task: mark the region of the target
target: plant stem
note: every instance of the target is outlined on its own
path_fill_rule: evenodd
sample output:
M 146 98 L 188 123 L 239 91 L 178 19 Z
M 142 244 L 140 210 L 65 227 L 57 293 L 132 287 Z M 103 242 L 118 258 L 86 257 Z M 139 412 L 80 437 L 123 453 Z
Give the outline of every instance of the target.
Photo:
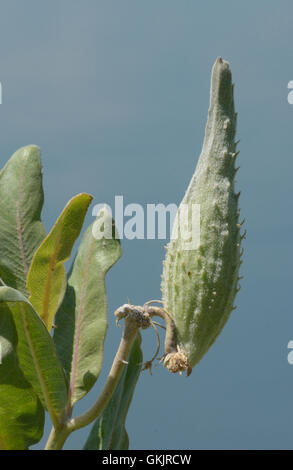
M 123 335 L 106 382 L 101 394 L 96 402 L 88 411 L 77 417 L 72 419 L 69 423 L 69 427 L 71 431 L 81 428 L 89 424 L 99 416 L 108 403 L 115 389 L 127 360 L 131 347 L 139 328 L 137 324 L 131 319 L 125 318 Z
M 53 427 L 52 429 L 46 445 L 45 450 L 61 450 L 63 446 L 65 441 L 69 435 L 70 434 L 70 430 L 69 430 L 67 425 L 66 424 L 62 427 L 58 428 L 57 429 Z
M 71 432 L 86 426 L 95 420 L 102 412 L 108 403 L 115 389 L 127 360 L 132 344 L 139 329 L 138 324 L 131 318 L 125 318 L 123 334 L 119 347 L 116 354 L 109 374 L 101 394 L 93 406 L 87 411 L 81 415 L 75 418 L 70 418 L 63 426 L 58 429 L 53 428 L 45 448 L 47 450 L 58 450 L 62 449 L 64 443 Z

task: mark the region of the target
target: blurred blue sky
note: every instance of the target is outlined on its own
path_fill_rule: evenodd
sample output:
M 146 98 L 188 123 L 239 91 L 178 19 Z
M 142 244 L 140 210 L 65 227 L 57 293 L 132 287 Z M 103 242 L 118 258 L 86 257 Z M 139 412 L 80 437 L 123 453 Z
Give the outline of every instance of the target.
M 48 230 L 70 197 L 82 191 L 93 193 L 96 203 L 105 202 L 113 204 L 115 194 L 124 196 L 125 203 L 179 203 L 190 179 L 201 149 L 208 107 L 211 68 L 218 55 L 230 62 L 235 86 L 235 105 L 239 114 L 238 133 L 240 153 L 237 189 L 241 191 L 240 205 L 248 233 L 245 248 L 242 288 L 237 298 L 237 308 L 217 341 L 189 378 L 171 375 L 160 366 L 154 368 L 153 377 L 145 372 L 141 375 L 128 416 L 127 425 L 131 449 L 293 449 L 293 367 L 287 363 L 287 343 L 293 338 L 292 285 L 292 156 L 293 106 L 287 102 L 287 83 L 293 79 L 292 23 L 293 3 L 288 0 L 261 0 L 257 2 L 170 0 L 52 0 L 48 2 L 36 0 L 1 2 L 0 31 L 0 79 L 3 89 L 3 102 L 0 106 L 1 133 L 0 160 L 1 167 L 17 148 L 31 143 L 41 146 L 44 171 L 45 205 L 42 218 Z M 77 405 L 76 414 L 87 409 L 99 392 L 119 341 L 121 330 L 115 328 L 111 312 L 128 299 L 137 304 L 160 296 L 161 263 L 164 256 L 163 241 L 123 240 L 123 258 L 108 274 L 109 325 L 103 370 L 98 383 L 87 397 Z M 65 448 L 82 448 L 89 429 L 83 429 L 69 437 Z M 143 334 L 143 348 L 146 359 L 152 355 L 156 343 L 150 331 Z M 89 212 L 85 225 L 93 220 Z

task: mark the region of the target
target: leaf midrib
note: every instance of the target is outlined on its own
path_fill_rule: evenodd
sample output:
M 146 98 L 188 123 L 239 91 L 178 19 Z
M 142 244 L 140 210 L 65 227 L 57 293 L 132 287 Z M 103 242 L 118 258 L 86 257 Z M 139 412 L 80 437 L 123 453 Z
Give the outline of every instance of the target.
M 32 356 L 39 381 L 41 389 L 46 405 L 48 411 L 51 417 L 54 427 L 59 427 L 59 422 L 58 417 L 55 411 L 54 406 L 51 402 L 50 394 L 49 393 L 43 376 L 41 367 L 37 356 L 35 350 L 32 339 L 30 334 L 28 322 L 25 309 L 23 304 L 21 301 L 20 306 L 22 312 L 24 329 L 29 346 L 30 351 Z
M 77 368 L 79 356 L 79 348 L 81 329 L 85 297 L 86 284 L 89 266 L 90 257 L 93 249 L 94 238 L 92 237 L 88 251 L 83 277 L 81 295 L 81 299 L 78 312 L 77 325 L 76 333 L 74 339 L 74 347 L 72 359 L 71 375 L 70 386 L 70 399 L 71 405 L 73 400 L 75 389 L 76 378 Z

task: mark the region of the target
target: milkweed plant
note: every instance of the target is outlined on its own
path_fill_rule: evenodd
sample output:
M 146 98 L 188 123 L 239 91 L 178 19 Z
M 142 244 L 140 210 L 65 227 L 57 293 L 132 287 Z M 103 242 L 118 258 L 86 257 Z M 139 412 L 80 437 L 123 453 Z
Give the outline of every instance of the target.
M 17 150 L 0 172 L 0 422 L 0 450 L 27 449 L 42 439 L 46 411 L 51 418 L 52 429 L 45 448 L 49 450 L 61 449 L 69 435 L 76 430 L 93 423 L 83 449 L 129 449 L 129 439 L 125 427 L 126 416 L 141 370 L 150 369 L 159 352 L 159 336 L 156 326 L 163 326 L 165 330 L 164 352 L 160 362 L 172 373 L 185 373 L 189 375 L 220 334 L 234 307 L 234 300 L 239 287 L 239 270 L 242 252 L 241 242 L 244 237 L 239 220 L 238 194 L 234 189 L 237 151 L 235 138 L 237 117 L 234 108 L 232 76 L 228 62 L 218 58 L 213 66 L 210 93 L 210 104 L 202 151 L 195 170 L 177 213 L 163 264 L 161 289 L 162 295 L 160 301 L 149 301 L 139 306 L 124 303 L 114 312 L 117 322 L 123 324 L 122 336 L 111 368 L 99 396 L 89 409 L 79 416 L 73 417 L 73 408 L 91 389 L 97 381 L 102 367 L 104 342 L 107 329 L 107 298 L 105 286 L 105 274 L 121 257 L 121 246 L 114 220 L 104 207 L 94 222 L 85 232 L 68 274 L 63 266 L 70 258 L 74 244 L 80 233 L 92 196 L 86 193 L 77 194 L 67 203 L 50 232 L 46 234 L 41 218 L 43 202 L 42 171 L 40 151 L 37 146 L 30 145 Z M 200 243 L 186 250 L 184 231 L 189 222 L 189 210 L 194 205 L 200 205 Z M 143 363 L 141 347 L 144 329 L 154 327 L 158 340 L 158 346 L 155 357 Z M 96 228 L 102 225 L 110 227 L 111 236 L 96 236 Z

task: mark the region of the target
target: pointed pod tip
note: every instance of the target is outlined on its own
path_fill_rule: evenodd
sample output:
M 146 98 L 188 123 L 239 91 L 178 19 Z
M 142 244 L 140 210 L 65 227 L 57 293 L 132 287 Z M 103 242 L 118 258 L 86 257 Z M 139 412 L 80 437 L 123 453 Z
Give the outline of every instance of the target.
M 230 65 L 228 61 L 224 60 L 223 58 L 219 56 L 216 60 L 214 64 L 214 68 L 225 69 L 230 69 Z
M 216 116 L 223 116 L 223 124 L 228 118 L 230 121 L 230 125 L 224 128 L 231 136 L 234 135 L 236 126 L 236 121 L 233 96 L 234 93 L 232 79 L 232 75 L 229 63 L 220 57 L 218 57 L 213 65 L 211 77 L 210 96 L 210 101 L 209 116 L 213 115 Z
M 216 75 L 218 76 L 218 79 L 225 77 L 227 77 L 229 78 L 231 82 L 231 87 L 232 85 L 232 83 L 230 66 L 229 62 L 225 61 L 221 59 L 217 59 L 214 64 L 212 74 L 213 76 Z

